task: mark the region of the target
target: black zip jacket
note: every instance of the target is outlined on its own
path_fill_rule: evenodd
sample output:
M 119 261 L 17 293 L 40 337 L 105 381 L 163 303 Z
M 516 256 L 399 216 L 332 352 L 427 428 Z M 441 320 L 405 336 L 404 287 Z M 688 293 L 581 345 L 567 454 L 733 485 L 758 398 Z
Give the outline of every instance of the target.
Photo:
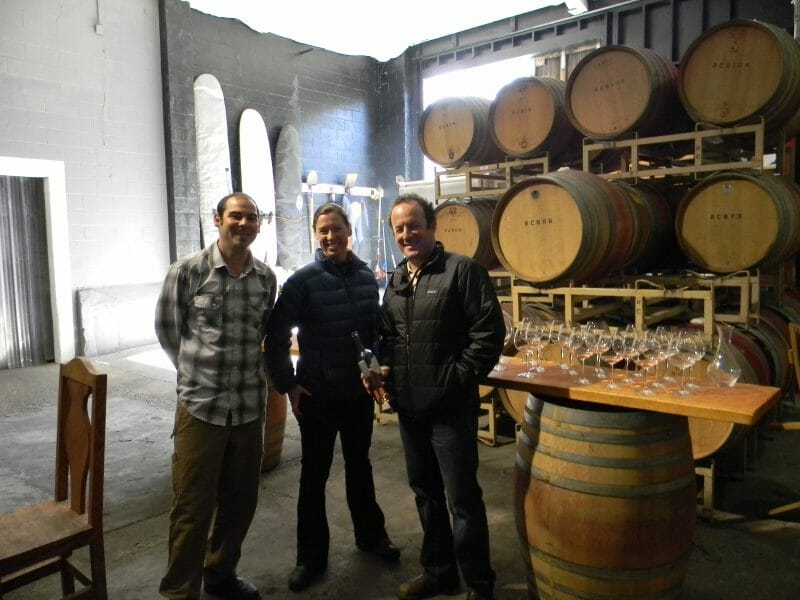
M 472 412 L 479 410 L 478 385 L 497 362 L 503 347 L 505 327 L 500 305 L 493 286 L 484 268 L 469 258 L 447 252 L 438 241 L 433 256 L 420 272 L 415 290 L 410 288 L 405 260 L 391 273 L 381 312 L 379 354 L 382 365 L 391 367 L 390 385 L 393 406 L 397 411 L 420 415 L 426 415 L 453 411 Z

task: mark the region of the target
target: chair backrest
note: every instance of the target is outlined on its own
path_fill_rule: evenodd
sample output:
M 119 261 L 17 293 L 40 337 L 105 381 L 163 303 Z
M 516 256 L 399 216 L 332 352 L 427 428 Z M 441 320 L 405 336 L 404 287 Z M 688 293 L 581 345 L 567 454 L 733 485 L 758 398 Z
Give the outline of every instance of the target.
M 82 514 L 88 512 L 89 524 L 96 528 L 102 527 L 104 474 L 104 460 L 107 376 L 96 371 L 90 361 L 84 357 L 77 357 L 60 367 L 58 409 L 58 424 L 56 453 L 55 500 L 62 501 L 69 499 L 72 511 Z
M 790 354 L 791 362 L 794 369 L 796 383 L 800 388 L 800 323 L 789 322 Z

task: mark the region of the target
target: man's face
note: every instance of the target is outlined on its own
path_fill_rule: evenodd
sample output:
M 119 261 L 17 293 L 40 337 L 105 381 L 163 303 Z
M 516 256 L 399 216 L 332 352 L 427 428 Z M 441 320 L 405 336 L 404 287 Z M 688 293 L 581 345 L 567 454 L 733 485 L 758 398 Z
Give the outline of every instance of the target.
M 403 254 L 410 262 L 416 266 L 423 264 L 432 253 L 435 247 L 435 222 L 429 225 L 426 221 L 423 209 L 415 202 L 403 202 L 394 207 L 391 211 L 390 220 L 396 243 Z
M 249 199 L 238 196 L 228 198 L 222 215 L 215 213 L 214 224 L 219 230 L 219 243 L 222 250 L 227 250 L 243 252 L 254 241 L 260 230 L 260 220 L 257 208 Z
M 351 234 L 351 229 L 340 214 L 332 212 L 323 214 L 318 216 L 315 227 L 315 235 L 319 246 L 327 257 L 334 263 L 342 263 L 346 260 L 348 252 L 348 239 Z

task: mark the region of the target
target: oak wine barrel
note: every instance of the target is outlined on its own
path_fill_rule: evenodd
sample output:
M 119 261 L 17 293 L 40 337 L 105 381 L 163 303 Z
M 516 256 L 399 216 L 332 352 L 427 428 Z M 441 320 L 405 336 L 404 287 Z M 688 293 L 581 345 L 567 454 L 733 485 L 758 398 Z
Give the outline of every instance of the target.
M 280 461 L 285 433 L 285 427 L 287 415 L 287 407 L 288 399 L 286 394 L 281 394 L 271 387 L 268 392 L 264 433 L 264 445 L 261 471 L 266 472 L 277 466 Z
M 528 158 L 545 151 L 553 158 L 577 158 L 580 154 L 580 136 L 568 118 L 565 107 L 565 95 L 566 83 L 556 79 L 545 77 L 520 77 L 501 88 L 490 106 L 489 114 L 490 132 L 497 146 L 510 156 L 518 158 Z
M 507 270 L 523 280 L 531 282 L 548 282 L 566 279 L 586 281 L 637 263 L 642 258 L 664 248 L 664 238 L 672 224 L 671 214 L 666 204 L 657 204 L 654 192 L 623 184 L 609 182 L 597 175 L 575 170 L 567 170 L 529 178 L 514 185 L 502 196 L 495 210 L 492 226 L 492 241 L 497 257 Z
M 421 114 L 418 133 L 419 143 L 423 154 L 436 164 L 446 167 L 457 167 L 466 164 L 480 165 L 501 161 L 505 155 L 496 145 L 491 136 L 488 121 L 490 101 L 484 98 L 468 97 L 453 97 L 441 99 L 428 106 Z
M 596 49 L 583 58 L 571 73 L 566 85 L 566 109 L 568 117 L 575 127 L 587 137 L 601 140 L 621 138 L 637 131 L 640 136 L 683 130 L 689 121 L 679 102 L 676 79 L 678 71 L 670 60 L 654 50 L 620 45 L 612 45 Z
M 680 99 L 688 113 L 695 121 L 723 126 L 738 124 L 762 116 L 768 129 L 775 130 L 783 128 L 800 109 L 800 47 L 790 34 L 777 26 L 753 20 L 732 20 L 708 29 L 692 43 L 682 57 L 677 79 Z
M 462 200 L 449 200 L 437 206 L 435 210 L 436 222 L 436 239 L 442 242 L 446 250 L 472 258 L 488 270 L 494 269 L 500 265 L 495 253 L 491 238 L 491 230 L 492 216 L 497 203 L 497 199 L 484 198 L 473 198 Z
M 514 503 L 516 525 L 525 558 L 529 590 L 534 598 L 584 598 L 615 600 L 622 598 L 678 598 L 686 575 L 696 517 L 695 476 L 686 417 L 548 399 L 544 401 L 530 395 L 517 443 Z
M 679 245 L 689 260 L 703 269 L 716 273 L 729 273 L 747 269 L 773 266 L 794 256 L 800 249 L 800 188 L 787 178 L 777 175 L 740 171 L 728 171 L 709 176 L 688 191 L 678 206 L 675 225 Z

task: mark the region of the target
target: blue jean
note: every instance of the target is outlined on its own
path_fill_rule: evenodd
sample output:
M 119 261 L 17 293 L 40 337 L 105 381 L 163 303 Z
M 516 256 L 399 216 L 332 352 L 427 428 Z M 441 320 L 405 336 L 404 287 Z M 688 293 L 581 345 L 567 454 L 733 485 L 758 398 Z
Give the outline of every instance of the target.
M 420 561 L 426 576 L 446 586 L 458 583 L 458 566 L 468 587 L 487 596 L 492 596 L 495 574 L 491 567 L 487 518 L 481 489 L 477 479 L 478 459 L 477 438 L 478 418 L 476 413 L 448 414 L 422 418 L 399 413 L 400 433 L 404 448 L 409 484 L 414 493 L 423 533 Z

